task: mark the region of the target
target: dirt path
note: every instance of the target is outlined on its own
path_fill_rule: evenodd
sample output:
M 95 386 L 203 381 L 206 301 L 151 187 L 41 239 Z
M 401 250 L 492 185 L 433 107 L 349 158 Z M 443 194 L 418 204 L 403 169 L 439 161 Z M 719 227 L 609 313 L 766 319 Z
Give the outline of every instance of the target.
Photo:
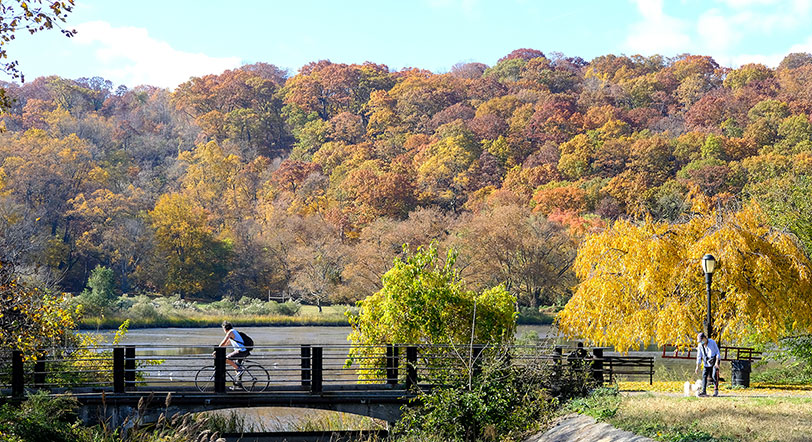
M 576 414 L 571 414 L 557 419 L 552 428 L 543 433 L 540 433 L 524 440 L 524 442 L 642 442 L 653 442 L 652 439 L 636 435 L 627 431 L 620 430 L 605 423 L 599 423 L 592 417 Z

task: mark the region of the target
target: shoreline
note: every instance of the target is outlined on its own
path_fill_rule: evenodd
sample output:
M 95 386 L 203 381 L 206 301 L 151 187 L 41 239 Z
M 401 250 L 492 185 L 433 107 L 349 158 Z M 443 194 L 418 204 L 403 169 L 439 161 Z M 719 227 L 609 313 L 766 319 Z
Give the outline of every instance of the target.
M 91 318 L 77 322 L 77 331 L 116 330 L 125 320 L 130 319 L 129 329 L 162 328 L 213 328 L 220 327 L 221 319 L 196 318 L 175 318 L 157 319 L 153 321 L 146 321 L 130 318 Z M 350 325 L 345 318 L 321 318 L 314 316 L 308 316 L 302 317 L 292 316 L 290 317 L 240 320 L 238 317 L 230 320 L 235 326 L 248 327 L 309 327 L 317 326 L 326 327 L 349 327 Z M 515 325 L 551 325 L 553 322 L 552 318 L 542 318 L 538 320 L 527 318 L 519 318 Z

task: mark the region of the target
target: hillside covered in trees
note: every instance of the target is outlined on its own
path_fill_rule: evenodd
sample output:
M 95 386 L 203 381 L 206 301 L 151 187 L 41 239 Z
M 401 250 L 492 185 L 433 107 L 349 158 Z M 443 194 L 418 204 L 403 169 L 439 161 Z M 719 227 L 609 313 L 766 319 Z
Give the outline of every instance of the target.
M 789 54 L 775 70 L 755 63 L 730 70 L 709 57 L 686 55 L 674 58 L 606 55 L 590 61 L 519 48 L 490 66 L 478 63 L 458 64 L 448 73 L 438 74 L 419 69 L 392 70 L 379 64 L 348 65 L 321 61 L 306 65 L 293 75 L 263 62 L 187 81 L 172 91 L 149 86 L 116 87 L 102 78 L 40 78 L 22 85 L 2 85 L 16 102 L 2 118 L 6 131 L 0 135 L 0 260 L 41 285 L 71 292 L 82 291 L 92 268 L 103 265 L 113 269 L 120 292 L 178 293 L 192 299 L 289 294 L 306 302 L 358 300 L 380 289 L 380 278 L 406 242 L 413 247 L 433 241 L 459 249 L 458 263 L 467 282 L 480 287 L 503 283 L 526 305 L 549 304 L 566 300 L 575 281 L 571 267 L 582 236 L 618 218 L 677 219 L 689 211 L 688 193 L 697 189 L 722 207 L 733 207 L 755 199 L 777 227 L 795 233 L 808 254 L 812 249 L 810 176 L 812 172 L 812 54 Z

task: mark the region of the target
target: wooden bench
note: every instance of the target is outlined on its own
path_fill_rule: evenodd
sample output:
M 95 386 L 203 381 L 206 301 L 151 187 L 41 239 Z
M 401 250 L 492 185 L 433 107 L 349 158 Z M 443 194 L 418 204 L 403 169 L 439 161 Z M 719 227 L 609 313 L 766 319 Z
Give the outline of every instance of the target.
M 650 385 L 653 384 L 654 366 L 654 357 L 648 356 L 605 356 L 603 359 L 603 367 L 604 373 L 608 375 L 610 382 L 614 381 L 617 375 L 626 376 L 648 376 Z

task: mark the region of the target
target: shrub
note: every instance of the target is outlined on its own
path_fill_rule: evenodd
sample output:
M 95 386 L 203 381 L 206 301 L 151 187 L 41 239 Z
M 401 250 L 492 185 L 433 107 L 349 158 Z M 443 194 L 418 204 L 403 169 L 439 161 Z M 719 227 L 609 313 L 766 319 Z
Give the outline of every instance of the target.
M 591 416 L 601 421 L 611 418 L 615 416 L 620 405 L 621 400 L 617 386 L 613 387 L 604 387 L 595 389 L 592 393 L 585 397 L 575 398 L 567 404 L 567 409 L 572 412 Z
M 84 430 L 80 427 L 72 425 L 76 420 L 75 411 L 78 405 L 75 399 L 67 397 L 51 398 L 45 393 L 37 393 L 29 396 L 27 400 L 20 405 L 12 404 L 4 404 L 0 409 L 0 440 L 18 442 L 71 442 L 84 439 Z
M 543 360 L 531 360 L 521 366 L 506 364 L 504 359 L 494 355 L 486 362 L 481 374 L 471 379 L 452 375 L 444 382 L 446 386 L 418 396 L 412 406 L 406 409 L 403 416 L 393 429 L 393 433 L 397 439 L 423 441 L 519 440 L 523 435 L 540 429 L 551 419 L 560 401 L 568 399 L 570 394 L 581 394 L 593 385 L 587 376 L 575 373 L 571 376 L 561 376 Z
M 91 271 L 90 277 L 88 278 L 87 287 L 80 295 L 80 299 L 85 308 L 92 313 L 98 314 L 102 312 L 110 306 L 116 298 L 115 293 L 114 274 L 112 270 L 106 267 L 100 265 Z
M 274 303 L 275 313 L 286 316 L 292 316 L 297 315 L 301 308 L 301 304 L 297 302 L 289 300 L 283 303 Z
M 158 320 L 161 316 L 152 301 L 147 297 L 142 295 L 137 297 L 134 305 L 129 310 L 129 314 L 135 318 L 147 320 Z

